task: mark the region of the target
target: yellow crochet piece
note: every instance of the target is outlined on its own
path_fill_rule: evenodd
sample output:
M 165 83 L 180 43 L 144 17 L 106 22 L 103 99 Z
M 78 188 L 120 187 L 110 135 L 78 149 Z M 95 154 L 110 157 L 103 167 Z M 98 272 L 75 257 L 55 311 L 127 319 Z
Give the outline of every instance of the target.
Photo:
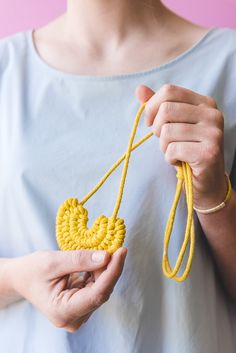
M 131 133 L 126 152 L 122 156 L 106 173 L 92 190 L 79 202 L 77 198 L 69 198 L 59 207 L 56 218 L 56 236 L 58 245 L 61 250 L 75 250 L 84 249 L 105 250 L 112 254 L 123 245 L 126 232 L 125 224 L 123 219 L 117 217 L 122 198 L 131 152 L 153 135 L 153 131 L 149 133 L 133 145 L 134 138 L 141 115 L 147 103 L 143 103 L 137 113 Z M 193 217 L 193 201 L 192 174 L 190 166 L 186 162 L 182 162 L 177 168 L 177 183 L 175 195 L 165 230 L 162 266 L 163 272 L 165 276 L 178 282 L 183 282 L 188 276 L 192 263 L 194 253 L 195 241 L 195 237 Z M 102 185 L 114 170 L 120 165 L 124 159 L 124 164 L 116 202 L 111 218 L 104 215 L 99 216 L 94 222 L 91 228 L 87 228 L 88 216 L 88 211 L 83 205 Z M 173 269 L 170 264 L 168 256 L 168 250 L 176 212 L 182 190 L 183 182 L 185 186 L 186 198 L 188 213 L 184 239 L 175 265 Z M 179 276 L 177 275 L 179 271 L 185 254 L 189 244 L 189 253 L 187 263 L 183 273 Z

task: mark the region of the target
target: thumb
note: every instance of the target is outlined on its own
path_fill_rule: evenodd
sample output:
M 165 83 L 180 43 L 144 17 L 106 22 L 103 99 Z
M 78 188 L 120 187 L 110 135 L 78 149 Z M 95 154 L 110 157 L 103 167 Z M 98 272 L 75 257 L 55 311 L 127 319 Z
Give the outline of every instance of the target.
M 70 250 L 68 251 L 55 251 L 54 261 L 55 269 L 54 273 L 57 276 L 61 276 L 75 272 L 88 272 L 97 270 L 105 266 L 110 262 L 111 256 L 108 252 L 100 250 L 76 250 L 72 251 Z
M 149 100 L 155 93 L 152 89 L 144 85 L 138 85 L 135 90 L 135 94 L 137 98 L 140 102 L 141 103 L 143 103 Z

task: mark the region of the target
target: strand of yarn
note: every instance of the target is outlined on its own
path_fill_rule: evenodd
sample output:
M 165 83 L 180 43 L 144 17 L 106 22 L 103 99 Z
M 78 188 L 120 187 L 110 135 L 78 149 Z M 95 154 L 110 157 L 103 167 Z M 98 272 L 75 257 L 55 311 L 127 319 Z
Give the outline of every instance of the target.
M 189 274 L 193 260 L 195 245 L 195 234 L 193 216 L 193 199 L 192 176 L 191 169 L 187 162 L 182 162 L 180 166 L 177 167 L 177 183 L 176 190 L 172 206 L 168 218 L 164 236 L 163 249 L 163 255 L 162 266 L 163 272 L 167 278 L 173 279 L 178 282 L 182 282 L 185 281 Z M 124 188 L 131 152 L 152 136 L 153 132 L 149 133 L 132 146 L 133 142 L 141 115 L 145 107 L 146 103 L 143 103 L 137 113 L 126 151 L 118 161 L 112 165 L 112 166 L 105 174 L 96 185 L 84 198 L 80 203 L 83 204 L 96 192 L 115 169 L 120 165 L 123 160 L 125 160 L 116 202 L 112 216 L 114 219 L 117 217 L 122 199 Z M 171 267 L 168 254 L 169 245 L 174 224 L 175 217 L 182 190 L 183 183 L 185 187 L 187 209 L 188 213 L 184 238 L 180 251 L 175 264 L 174 268 Z M 177 276 L 177 275 L 183 262 L 184 256 L 189 245 L 189 254 L 185 268 L 181 276 Z

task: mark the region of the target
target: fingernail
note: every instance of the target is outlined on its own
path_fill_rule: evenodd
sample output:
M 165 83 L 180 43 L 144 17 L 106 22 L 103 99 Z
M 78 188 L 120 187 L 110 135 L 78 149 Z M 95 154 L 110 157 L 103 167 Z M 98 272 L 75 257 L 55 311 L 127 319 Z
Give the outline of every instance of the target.
M 106 253 L 102 251 L 96 251 L 98 252 L 94 252 L 92 255 L 92 261 L 95 262 L 103 262 L 106 255 Z
M 122 248 L 124 249 L 123 252 L 123 256 L 126 257 L 128 250 L 127 248 Z

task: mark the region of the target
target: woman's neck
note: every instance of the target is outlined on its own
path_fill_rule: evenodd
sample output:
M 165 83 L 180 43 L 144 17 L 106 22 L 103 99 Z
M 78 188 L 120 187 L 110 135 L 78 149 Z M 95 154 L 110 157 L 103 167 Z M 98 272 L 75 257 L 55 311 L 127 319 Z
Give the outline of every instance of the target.
M 43 27 L 38 29 L 34 33 L 34 43 L 40 56 L 50 65 L 62 71 L 84 75 L 108 75 L 142 71 L 167 62 L 187 50 L 206 33 L 206 28 L 195 25 L 175 14 L 166 8 L 157 0 L 152 0 L 156 4 L 150 5 L 150 0 L 68 0 L 68 9 L 64 14 Z
M 71 38 L 76 45 L 76 42 L 100 51 L 110 50 L 111 46 L 116 49 L 129 37 L 130 33 L 134 36 L 134 29 L 138 35 L 139 31 L 143 33 L 144 26 L 147 28 L 147 33 L 154 27 L 153 24 L 155 21 L 155 28 L 157 36 L 159 31 L 164 25 L 166 16 L 169 12 L 162 4 L 159 0 L 154 1 L 152 5 L 152 0 L 87 0 L 67 0 L 67 11 L 65 19 L 65 35 Z

